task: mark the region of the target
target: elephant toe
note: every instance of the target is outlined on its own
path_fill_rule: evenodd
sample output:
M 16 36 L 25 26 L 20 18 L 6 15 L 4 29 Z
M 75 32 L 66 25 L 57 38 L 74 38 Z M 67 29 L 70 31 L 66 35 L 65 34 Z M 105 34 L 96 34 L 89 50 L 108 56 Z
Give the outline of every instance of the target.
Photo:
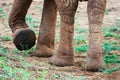
M 17 49 L 21 51 L 23 50 L 27 50 L 33 47 L 35 44 L 36 37 L 34 32 L 30 29 L 22 29 L 18 30 L 17 32 L 15 32 L 14 36 L 13 41 Z
M 57 56 L 59 55 L 54 54 L 51 58 L 50 56 L 49 62 L 51 65 L 55 65 L 61 67 L 68 66 L 72 66 L 73 64 L 73 58 L 64 58 Z
M 88 59 L 86 67 L 86 70 L 89 71 L 96 72 L 100 70 L 98 69 L 104 69 L 105 68 L 105 64 L 103 60 L 101 59 L 103 58 L 99 58 L 95 59 Z

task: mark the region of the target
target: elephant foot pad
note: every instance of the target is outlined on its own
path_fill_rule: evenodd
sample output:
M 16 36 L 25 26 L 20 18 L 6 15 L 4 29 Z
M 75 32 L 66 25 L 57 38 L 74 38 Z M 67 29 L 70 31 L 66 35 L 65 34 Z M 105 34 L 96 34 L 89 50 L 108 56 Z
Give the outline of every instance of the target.
M 35 44 L 36 37 L 34 32 L 32 30 L 28 29 L 21 29 L 17 31 L 16 31 L 14 36 L 13 41 L 17 49 L 22 51 L 23 50 L 27 50 L 33 47 Z

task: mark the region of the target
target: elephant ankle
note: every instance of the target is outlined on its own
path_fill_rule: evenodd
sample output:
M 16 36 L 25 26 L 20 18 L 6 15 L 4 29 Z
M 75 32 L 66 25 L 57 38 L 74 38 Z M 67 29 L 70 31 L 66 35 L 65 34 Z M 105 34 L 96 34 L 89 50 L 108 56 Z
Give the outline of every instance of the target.
M 102 57 L 102 50 L 100 49 L 89 49 L 87 56 L 87 57 L 92 58 L 97 58 Z
M 27 30 L 29 28 L 21 28 L 17 27 L 12 29 L 13 35 L 13 36 L 18 33 L 24 30 Z
M 17 24 L 13 23 L 8 25 L 10 26 L 10 27 L 13 33 L 17 31 L 18 30 L 28 28 L 28 25 L 25 23 L 15 23 Z

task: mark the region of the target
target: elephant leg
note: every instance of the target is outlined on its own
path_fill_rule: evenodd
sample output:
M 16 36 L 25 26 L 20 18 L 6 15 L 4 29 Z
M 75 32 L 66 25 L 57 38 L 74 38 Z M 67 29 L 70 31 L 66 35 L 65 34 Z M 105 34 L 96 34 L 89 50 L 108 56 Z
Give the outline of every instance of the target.
M 50 64 L 52 64 L 58 66 L 66 66 L 73 65 L 74 58 L 73 54 L 74 56 L 73 51 L 73 42 L 74 26 L 74 18 L 78 3 L 78 0 L 56 0 L 56 4 L 58 9 L 60 13 L 61 20 L 60 33 L 60 40 L 59 44 L 58 49 L 54 51 L 53 55 L 49 60 Z
M 22 50 L 27 50 L 34 46 L 36 38 L 34 32 L 32 30 L 28 29 L 28 27 L 25 21 L 25 17 L 27 13 L 29 7 L 32 1 L 33 0 L 14 0 L 14 3 L 10 13 L 9 20 L 9 25 L 14 35 L 13 36 L 13 41 L 15 45 L 17 48 L 17 49 Z
M 44 3 L 43 10 L 41 23 L 39 35 L 37 44 L 36 49 L 32 55 L 30 56 L 44 57 L 48 57 L 52 56 L 52 53 L 54 48 L 54 44 L 55 30 L 56 22 L 57 10 L 55 2 L 55 0 L 44 0 Z
M 89 34 L 90 38 L 89 43 L 89 47 L 87 57 L 87 61 L 86 70 L 92 71 L 93 70 L 98 70 L 100 68 L 104 68 L 105 65 L 103 60 L 102 59 L 102 50 L 101 46 L 102 38 L 102 33 L 101 31 L 103 19 L 106 6 L 106 0 L 88 0 L 88 12 L 89 28 Z

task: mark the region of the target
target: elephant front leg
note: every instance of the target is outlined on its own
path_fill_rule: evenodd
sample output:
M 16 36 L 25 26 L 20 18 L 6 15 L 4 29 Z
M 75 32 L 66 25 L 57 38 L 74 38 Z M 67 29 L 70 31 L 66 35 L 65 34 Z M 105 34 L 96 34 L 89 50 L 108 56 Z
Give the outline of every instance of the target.
M 53 55 L 50 59 L 49 62 L 54 65 L 61 66 L 66 66 L 73 65 L 74 58 L 73 53 L 73 41 L 74 25 L 74 17 L 78 3 L 78 0 L 56 0 L 56 2 L 58 9 L 60 13 L 61 20 L 60 35 L 60 40 L 59 44 L 58 49 L 54 51 Z
M 34 52 L 31 56 L 44 57 L 48 57 L 52 56 L 53 51 L 54 47 L 54 43 L 55 31 L 56 20 L 57 12 L 56 5 L 54 0 L 44 0 L 44 5 L 43 10 L 41 23 L 39 35 L 37 44 L 36 48 Z
M 28 27 L 25 21 L 25 17 L 27 13 L 27 11 L 32 1 L 33 0 L 14 0 L 14 3 L 10 13 L 9 20 L 9 25 L 14 35 L 13 36 L 13 41 L 15 45 L 17 48 L 17 49 L 22 50 L 27 50 L 34 46 L 36 38 L 34 32 L 30 29 L 28 29 Z
M 100 68 L 104 68 L 105 65 L 103 60 L 102 59 L 102 50 L 101 46 L 102 38 L 102 34 L 101 30 L 103 19 L 105 9 L 106 5 L 106 0 L 88 0 L 88 11 L 89 27 L 89 34 L 90 38 L 89 42 L 89 46 L 87 58 L 87 64 L 86 69 L 91 71 L 94 70 L 98 70 Z

